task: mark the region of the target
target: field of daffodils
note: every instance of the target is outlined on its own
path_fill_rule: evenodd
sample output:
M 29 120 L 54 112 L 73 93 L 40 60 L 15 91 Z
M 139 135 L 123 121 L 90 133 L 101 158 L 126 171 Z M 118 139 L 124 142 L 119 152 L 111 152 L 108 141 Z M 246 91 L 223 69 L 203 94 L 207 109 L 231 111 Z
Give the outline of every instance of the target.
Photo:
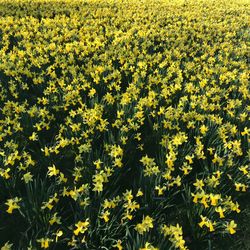
M 250 0 L 0 0 L 0 250 L 76 249 L 87 250 L 198 250 L 249 249 L 250 233 L 250 11 Z

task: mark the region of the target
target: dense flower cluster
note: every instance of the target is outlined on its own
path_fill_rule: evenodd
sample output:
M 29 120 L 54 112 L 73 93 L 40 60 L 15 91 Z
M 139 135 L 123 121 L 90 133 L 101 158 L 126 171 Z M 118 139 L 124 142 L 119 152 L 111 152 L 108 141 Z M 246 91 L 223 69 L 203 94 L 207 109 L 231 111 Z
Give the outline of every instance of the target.
M 250 1 L 246 0 L 187 0 L 183 1 L 153 0 L 0 0 L 0 214 L 1 242 L 2 249 L 142 249 L 191 249 L 198 245 L 205 250 L 207 240 L 215 240 L 237 232 L 237 216 L 241 211 L 240 198 L 249 193 L 250 177 L 250 129 L 249 38 Z

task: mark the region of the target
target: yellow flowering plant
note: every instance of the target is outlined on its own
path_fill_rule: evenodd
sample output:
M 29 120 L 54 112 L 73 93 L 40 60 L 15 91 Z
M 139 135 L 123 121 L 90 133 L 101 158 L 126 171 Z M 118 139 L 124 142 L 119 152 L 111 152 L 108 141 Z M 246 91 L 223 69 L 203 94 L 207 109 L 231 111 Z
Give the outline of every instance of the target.
M 58 0 L 0 0 L 0 207 L 1 249 L 164 249 L 216 249 L 243 248 L 245 244 L 242 240 L 247 232 L 243 217 L 249 218 L 250 146 L 249 31 L 250 1 L 246 0 L 215 1 L 211 0 Z

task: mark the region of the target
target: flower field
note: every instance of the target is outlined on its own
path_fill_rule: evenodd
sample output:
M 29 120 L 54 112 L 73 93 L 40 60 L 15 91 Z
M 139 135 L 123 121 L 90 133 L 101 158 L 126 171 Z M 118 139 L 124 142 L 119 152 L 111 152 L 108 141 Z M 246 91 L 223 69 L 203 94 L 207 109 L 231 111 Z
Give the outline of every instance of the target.
M 250 231 L 250 191 L 250 4 L 249 0 L 72 0 L 0 0 L 0 246 L 2 250 L 15 249 L 25 250 L 48 249 L 61 250 L 68 249 L 164 250 L 247 249 L 245 234 Z

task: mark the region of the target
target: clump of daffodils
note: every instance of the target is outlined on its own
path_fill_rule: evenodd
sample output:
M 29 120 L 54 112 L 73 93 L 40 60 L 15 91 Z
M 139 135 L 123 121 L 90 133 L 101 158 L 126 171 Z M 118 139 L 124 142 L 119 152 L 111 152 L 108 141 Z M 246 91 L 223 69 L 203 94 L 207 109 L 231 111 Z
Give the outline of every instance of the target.
M 187 249 L 197 242 L 201 248 L 206 248 L 206 241 L 213 239 L 213 246 L 219 249 L 224 235 L 232 236 L 242 229 L 238 214 L 245 209 L 244 199 L 238 199 L 249 193 L 250 181 L 250 127 L 249 116 L 250 112 L 249 67 L 248 62 L 249 50 L 246 41 L 249 37 L 249 23 L 250 3 L 246 0 L 216 1 L 204 0 L 190 1 L 150 0 L 145 1 L 133 0 L 62 0 L 35 1 L 18 0 L 8 1 L 0 0 L 0 193 L 2 249 L 70 248 L 79 249 L 171 249 Z M 10 239 L 8 235 L 9 227 L 14 227 L 15 235 Z
M 147 217 L 143 218 L 142 222 L 137 224 L 135 228 L 138 232 L 140 234 L 144 234 L 142 233 L 149 231 L 152 227 L 153 229 L 153 219 L 149 216 L 145 216 Z
M 169 239 L 172 243 L 175 248 L 177 249 L 184 250 L 188 249 L 185 245 L 185 239 L 184 241 L 183 236 L 182 227 L 177 224 L 176 226 L 170 225 L 171 226 L 163 225 L 162 229 L 162 233 L 163 233 L 165 237 L 169 237 Z

